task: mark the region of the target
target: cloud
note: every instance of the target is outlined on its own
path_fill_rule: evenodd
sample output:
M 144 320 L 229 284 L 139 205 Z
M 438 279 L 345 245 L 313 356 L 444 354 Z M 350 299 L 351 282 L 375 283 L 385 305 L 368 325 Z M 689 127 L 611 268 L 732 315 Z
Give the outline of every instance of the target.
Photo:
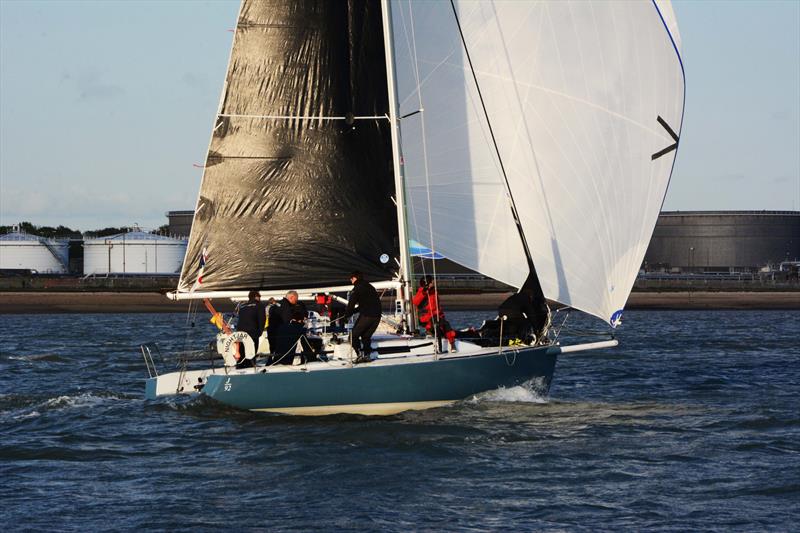
M 77 92 L 76 102 L 87 103 L 112 100 L 125 94 L 125 89 L 119 85 L 101 80 L 102 76 L 99 72 L 89 71 L 74 75 L 67 71 L 61 73 L 59 82 L 62 84 L 73 84 Z

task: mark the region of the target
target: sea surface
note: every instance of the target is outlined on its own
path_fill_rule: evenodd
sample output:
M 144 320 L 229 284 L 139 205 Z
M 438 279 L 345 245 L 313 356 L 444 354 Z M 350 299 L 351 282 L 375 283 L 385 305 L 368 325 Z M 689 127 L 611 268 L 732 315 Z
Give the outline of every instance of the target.
M 165 350 L 201 347 L 214 332 L 206 317 L 198 315 L 192 328 L 183 314 L 4 315 L 0 332 L 0 520 L 3 530 L 85 531 L 142 529 L 181 530 L 538 531 L 797 531 L 800 523 L 800 311 L 630 311 L 617 335 L 622 345 L 615 349 L 561 356 L 549 396 L 539 395 L 534 386 L 492 391 L 445 408 L 386 417 L 337 416 L 308 418 L 235 411 L 203 398 L 144 401 L 145 369 L 138 345 L 157 340 Z M 570 316 L 561 339 L 581 339 L 586 330 L 605 328 L 591 319 Z M 450 312 L 447 316 L 455 326 L 475 324 L 489 312 Z

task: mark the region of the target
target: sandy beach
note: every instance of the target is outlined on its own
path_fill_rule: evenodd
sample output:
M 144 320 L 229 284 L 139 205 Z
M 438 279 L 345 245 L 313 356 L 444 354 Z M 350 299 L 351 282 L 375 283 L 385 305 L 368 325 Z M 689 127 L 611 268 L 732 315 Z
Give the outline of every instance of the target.
M 189 310 L 189 302 L 175 302 L 158 293 L 92 292 L 1 292 L 0 297 L 0 314 L 85 313 L 181 313 Z M 625 308 L 629 309 L 800 309 L 800 292 L 633 292 Z M 508 295 L 503 293 L 485 293 L 481 294 L 441 294 L 442 307 L 446 309 L 489 309 L 497 307 Z M 219 311 L 229 311 L 234 308 L 229 300 L 213 301 Z

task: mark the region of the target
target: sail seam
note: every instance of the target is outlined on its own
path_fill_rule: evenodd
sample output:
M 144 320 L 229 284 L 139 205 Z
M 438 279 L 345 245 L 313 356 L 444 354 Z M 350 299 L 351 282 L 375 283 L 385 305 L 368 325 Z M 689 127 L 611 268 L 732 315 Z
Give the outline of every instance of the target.
M 327 116 L 299 115 L 295 116 L 291 115 L 253 115 L 231 114 L 219 114 L 218 117 L 240 118 L 261 119 L 288 119 L 311 120 L 367 120 L 384 119 L 388 120 L 388 116 L 384 115 L 366 116 L 355 116 L 351 117 L 345 116 Z
M 232 159 L 247 159 L 270 160 L 288 160 L 292 157 L 280 156 L 229 156 L 216 154 L 208 158 L 209 160 Z

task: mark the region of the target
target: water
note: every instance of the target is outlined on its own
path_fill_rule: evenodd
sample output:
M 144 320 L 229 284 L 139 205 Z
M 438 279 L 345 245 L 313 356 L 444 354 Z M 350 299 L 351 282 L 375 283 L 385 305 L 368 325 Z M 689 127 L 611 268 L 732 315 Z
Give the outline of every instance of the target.
M 301 530 L 716 530 L 721 531 L 796 530 L 800 514 L 800 312 L 700 311 L 696 312 L 628 311 L 617 349 L 562 356 L 549 398 L 523 387 L 493 391 L 446 408 L 382 418 L 351 416 L 308 418 L 238 412 L 199 398 L 151 402 L 143 400 L 143 367 L 137 344 L 155 339 L 172 348 L 200 345 L 211 329 L 203 317 L 188 336 L 184 315 L 3 315 L 0 354 L 0 517 L 5 529 L 84 530 L 145 528 L 176 529 L 251 528 Z M 461 326 L 485 313 L 450 312 L 452 324 Z M 569 320 L 581 329 L 589 320 Z

